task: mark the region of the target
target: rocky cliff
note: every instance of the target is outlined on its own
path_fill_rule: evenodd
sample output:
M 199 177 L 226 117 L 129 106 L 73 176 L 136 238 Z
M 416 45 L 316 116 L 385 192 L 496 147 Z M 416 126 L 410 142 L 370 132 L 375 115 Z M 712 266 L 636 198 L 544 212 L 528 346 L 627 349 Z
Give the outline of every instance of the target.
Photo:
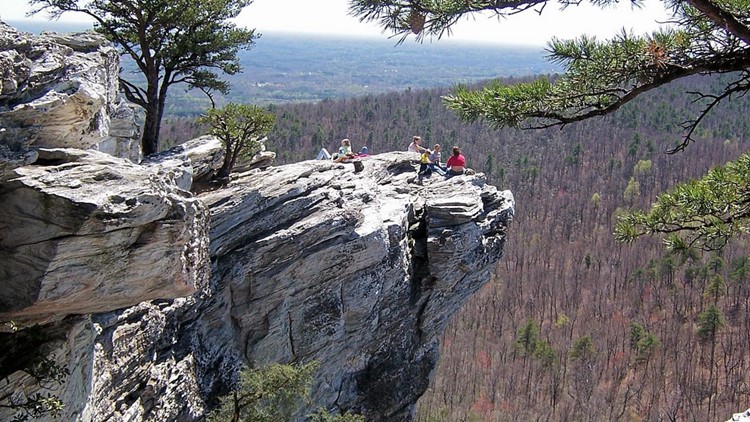
M 102 37 L 93 33 L 62 35 L 48 32 L 38 36 L 22 33 L 0 21 L 0 157 L 13 156 L 21 164 L 33 161 L 33 147 L 95 148 L 115 156 L 128 158 L 137 162 L 140 158 L 139 144 L 141 121 L 140 113 L 136 107 L 118 97 L 119 56 L 117 50 Z M 32 159 L 18 160 L 31 151 Z M 7 165 L 9 160 L 2 160 Z
M 319 361 L 312 397 L 316 406 L 362 413 L 371 421 L 409 420 L 417 399 L 427 387 L 438 357 L 439 337 L 449 317 L 488 280 L 502 252 L 508 224 L 513 214 L 513 196 L 486 184 L 482 174 L 415 184 L 414 155 L 390 152 L 364 159 L 364 171 L 355 173 L 351 165 L 317 160 L 237 174 L 227 186 L 195 195 L 189 192 L 193 180 L 220 164 L 221 147 L 211 138 L 199 139 L 138 164 L 86 148 L 102 149 L 78 130 L 60 130 L 56 114 L 39 113 L 28 128 L 7 116 L 23 108 L 17 96 L 1 101 L 2 146 L 19 155 L 6 154 L 0 184 L 0 278 L 0 322 L 15 321 L 22 329 L 40 323 L 46 335 L 43 349 L 70 370 L 61 387 L 38 384 L 0 349 L 1 376 L 8 381 L 0 384 L 0 398 L 11 400 L 50 390 L 66 402 L 62 420 L 199 421 L 207 408 L 233 383 L 242 364 L 261 365 L 270 362 Z M 83 54 L 96 56 L 103 68 L 111 67 L 108 44 L 98 42 Z M 111 109 L 106 100 L 87 120 L 87 129 L 95 122 L 106 123 L 103 112 Z M 31 103 L 56 97 L 59 90 L 32 90 Z M 12 48 L 7 42 L 1 46 L 8 55 L 21 54 L 26 47 Z M 15 78 L 16 86 L 32 85 L 29 78 Z M 1 344 L 20 335 L 5 331 Z M 76 139 L 76 145 L 55 143 L 61 139 Z M 2 408 L 0 420 L 8 420 L 12 413 Z M 45 115 L 56 129 L 45 130 Z M 113 98 L 111 83 L 103 97 Z M 47 142 L 44 133 L 56 133 Z M 64 68 L 54 73 L 70 75 Z
M 434 180 L 423 187 L 415 184 L 415 173 L 409 153 L 380 154 L 365 161 L 365 171 L 356 174 L 350 165 L 313 161 L 242 175 L 226 188 L 200 197 L 211 210 L 212 297 L 204 302 L 199 318 L 188 330 L 192 339 L 225 338 L 218 346 L 203 342 L 195 355 L 212 363 L 198 368 L 200 372 L 210 372 L 218 359 L 232 366 L 243 360 L 256 363 L 317 360 L 321 365 L 314 390 L 321 405 L 361 411 L 371 420 L 406 420 L 426 387 L 437 359 L 439 337 L 448 319 L 472 293 L 488 281 L 503 248 L 506 229 L 513 212 L 513 196 L 486 184 L 483 177 L 460 177 L 445 181 Z M 206 378 L 201 385 L 205 393 L 214 388 Z

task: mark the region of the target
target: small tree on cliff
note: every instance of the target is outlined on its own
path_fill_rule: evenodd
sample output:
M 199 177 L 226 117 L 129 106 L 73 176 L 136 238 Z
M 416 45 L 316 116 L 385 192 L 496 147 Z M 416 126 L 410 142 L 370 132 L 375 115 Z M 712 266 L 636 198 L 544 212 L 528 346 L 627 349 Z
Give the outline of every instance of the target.
M 225 149 L 225 156 L 223 164 L 216 174 L 217 178 L 227 178 L 234 166 L 238 157 L 243 156 L 252 156 L 260 150 L 261 146 L 260 139 L 266 135 L 272 129 L 275 122 L 275 115 L 265 111 L 257 106 L 231 103 L 220 109 L 212 108 L 199 120 L 203 123 L 208 123 L 211 127 L 210 132 L 224 143 Z
M 685 137 L 672 152 L 681 150 L 693 141 L 693 135 L 707 114 L 723 101 L 746 94 L 750 89 L 750 0 L 665 0 L 664 4 L 672 11 L 671 28 L 640 36 L 624 32 L 610 40 L 601 41 L 585 36 L 572 40 L 551 39 L 548 46 L 550 60 L 564 66 L 565 72 L 554 80 L 543 76 L 533 82 L 507 86 L 499 82 L 491 83 L 478 91 L 462 87 L 443 100 L 466 121 L 483 120 L 496 127 L 542 128 L 560 126 L 613 112 L 642 93 L 679 79 L 694 75 L 730 74 L 728 83 L 716 92 L 690 93 L 703 103 L 703 108 L 694 119 L 684 122 Z M 695 246 L 710 249 L 721 248 L 732 235 L 750 231 L 750 166 L 746 155 L 737 165 L 712 173 L 705 182 L 678 187 L 675 193 L 661 197 L 650 213 L 625 214 L 616 230 L 620 240 L 631 240 L 643 234 L 654 233 L 669 234 L 667 245 L 674 249 Z M 479 12 L 488 12 L 506 17 L 529 10 L 541 11 L 551 2 L 546 0 L 406 0 L 395 2 L 391 0 L 351 0 L 350 12 L 364 21 L 378 21 L 383 28 L 402 36 L 401 42 L 412 33 L 421 41 L 426 36 L 440 37 L 450 32 L 451 27 L 463 17 Z M 590 0 L 591 4 L 603 7 L 613 4 L 618 0 Z M 557 0 L 561 7 L 577 5 L 575 1 Z M 634 7 L 643 4 L 643 0 L 631 0 Z
M 48 353 L 48 344 L 52 339 L 50 335 L 42 326 L 36 325 L 21 329 L 12 321 L 5 324 L 11 332 L 0 332 L 0 383 L 7 384 L 14 373 L 25 372 L 29 377 L 24 387 L 34 385 L 43 389 L 56 389 L 55 384 L 62 385 L 69 373 L 67 367 L 59 364 Z M 11 422 L 21 422 L 39 419 L 45 417 L 58 417 L 64 411 L 64 404 L 57 395 L 50 392 L 30 394 L 26 393 L 26 387 L 15 391 L 6 391 L 0 395 L 0 408 L 9 409 L 15 413 Z
M 169 88 L 176 84 L 185 83 L 191 88 L 207 88 L 224 93 L 228 92 L 228 84 L 220 79 L 215 70 L 231 75 L 241 71 L 237 56 L 238 50 L 250 48 L 259 36 L 252 30 L 239 28 L 228 20 L 237 16 L 253 0 L 29 0 L 36 8 L 33 13 L 46 10 L 55 18 L 67 12 L 80 12 L 94 19 L 94 29 L 119 46 L 122 55 L 132 59 L 145 79 L 145 87 L 134 80 L 129 80 L 122 74 L 120 78 L 120 88 L 128 100 L 144 108 L 146 115 L 143 135 L 141 143 L 144 156 L 159 151 L 159 131 Z
M 240 373 L 240 378 L 234 391 L 220 399 L 221 405 L 207 416 L 207 422 L 283 422 L 292 420 L 292 415 L 299 410 L 302 404 L 309 399 L 309 390 L 313 380 L 313 374 L 319 366 L 315 361 L 307 364 L 294 364 L 290 365 L 274 364 L 265 367 L 249 369 L 245 367 Z M 322 408 L 309 416 L 313 422 L 364 422 L 364 417 L 348 413 L 333 415 Z

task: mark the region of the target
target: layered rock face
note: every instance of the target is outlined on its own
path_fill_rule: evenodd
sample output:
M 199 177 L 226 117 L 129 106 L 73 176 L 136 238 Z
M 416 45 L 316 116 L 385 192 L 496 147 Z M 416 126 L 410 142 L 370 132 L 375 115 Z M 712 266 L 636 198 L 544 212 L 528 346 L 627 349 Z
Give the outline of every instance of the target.
M 4 208 L 0 224 L 0 278 L 4 281 L 0 294 L 0 318 L 22 323 L 26 321 L 37 323 L 70 315 L 106 312 L 134 305 L 145 300 L 188 296 L 205 286 L 208 279 L 207 256 L 207 212 L 202 203 L 151 168 L 137 165 L 99 152 L 67 149 L 40 149 L 36 165 L 21 167 L 14 171 L 14 177 L 0 185 L 0 201 Z
M 204 395 L 214 390 L 214 378 L 243 361 L 261 365 L 270 362 L 317 361 L 322 365 L 313 390 L 316 404 L 364 413 L 369 421 L 408 421 L 417 398 L 424 392 L 438 357 L 438 339 L 448 319 L 470 295 L 488 281 L 503 248 L 507 225 L 514 211 L 511 192 L 500 192 L 485 183 L 483 176 L 459 177 L 446 181 L 434 179 L 423 187 L 413 183 L 416 175 L 408 153 L 388 153 L 369 158 L 362 173 L 355 173 L 351 165 L 312 161 L 241 175 L 225 189 L 201 196 L 211 210 L 212 297 L 199 306 L 201 317 L 185 331 L 199 347 L 194 349 Z
M 438 357 L 438 338 L 448 319 L 470 295 L 488 281 L 505 242 L 505 232 L 513 211 L 513 196 L 486 184 L 481 175 L 431 181 L 422 187 L 413 182 L 416 175 L 409 153 L 386 153 L 366 160 L 364 172 L 356 173 L 350 164 L 314 161 L 241 174 L 227 186 L 168 206 L 198 156 L 205 156 L 205 141 L 193 144 L 198 154 L 174 151 L 155 157 L 139 175 L 132 164 L 93 152 L 45 151 L 38 165 L 17 169 L 18 179 L 4 189 L 3 202 L 13 202 L 29 224 L 34 209 L 42 220 L 50 217 L 39 207 L 20 205 L 59 201 L 63 215 L 80 215 L 80 222 L 58 221 L 49 224 L 50 240 L 75 244 L 41 248 L 58 252 L 53 258 L 40 258 L 35 247 L 12 254 L 13 268 L 26 262 L 45 261 L 40 291 L 58 292 L 57 303 L 45 296 L 20 310 L 17 301 L 6 301 L 7 316 L 45 319 L 52 308 L 61 315 L 74 314 L 48 327 L 59 334 L 54 355 L 73 371 L 57 394 L 66 402 L 64 420 L 198 420 L 234 380 L 242 364 L 261 365 L 271 362 L 319 361 L 313 392 L 315 406 L 360 412 L 373 421 L 409 420 L 416 401 L 427 387 Z M 210 283 L 197 294 L 180 299 L 145 302 L 115 312 L 95 313 L 142 297 L 175 297 L 202 284 L 194 277 L 185 283 L 186 274 L 200 275 L 201 270 L 184 264 L 209 265 L 199 252 L 201 240 L 210 240 Z M 68 206 L 72 191 L 94 192 L 97 185 L 102 193 Z M 208 237 L 187 227 L 204 225 L 204 205 L 211 210 Z M 172 187 L 146 195 L 134 187 L 153 184 Z M 91 231 L 113 233 L 110 240 L 90 240 Z M 31 387 L 28 378 L 19 373 L 11 377 L 16 384 Z M 167 222 L 146 222 L 149 213 L 165 215 Z M 6 239 L 26 238 L 32 234 L 12 232 Z M 69 278 L 50 284 L 56 272 Z M 128 258 L 134 244 L 134 251 L 151 250 Z M 178 241 L 170 251 L 165 239 Z M 151 227 L 147 242 L 140 233 Z M 32 246 L 46 241 L 28 238 Z M 63 227 L 78 227 L 55 235 Z M 146 205 L 163 211 L 145 211 Z M 81 273 L 72 270 L 78 261 Z
M 146 405 L 152 420 L 194 420 L 200 418 L 204 404 L 191 367 L 192 356 L 175 356 L 175 329 L 186 305 L 194 303 L 193 294 L 206 291 L 209 282 L 208 211 L 203 203 L 181 187 L 190 187 L 193 180 L 218 169 L 224 149 L 215 138 L 202 138 L 156 156 L 142 166 L 92 150 L 62 149 L 39 149 L 36 164 L 13 169 L 5 183 L 0 183 L 0 201 L 3 205 L 0 223 L 0 332 L 9 330 L 9 320 L 22 327 L 43 323 L 44 343 L 37 346 L 70 371 L 62 385 L 35 382 L 16 360 L 0 354 L 0 377 L 8 380 L 0 385 L 0 396 L 18 404 L 36 393 L 54 393 L 66 404 L 63 420 L 125 420 L 144 411 L 128 397 L 150 395 Z M 0 407 L 0 420 L 12 420 L 13 411 Z M 0 345 L 0 352 L 17 355 L 36 350 L 9 350 Z M 186 417 L 170 411 L 174 409 L 194 411 Z M 0 333 L 2 343 L 12 334 Z
M 140 114 L 134 106 L 118 98 L 119 55 L 116 49 L 102 37 L 91 33 L 64 35 L 47 33 L 37 36 L 20 32 L 0 21 L 0 157 L 10 154 L 15 157 L 33 147 L 96 149 L 137 162 L 140 158 Z M 34 159 L 28 159 L 19 164 L 31 163 Z

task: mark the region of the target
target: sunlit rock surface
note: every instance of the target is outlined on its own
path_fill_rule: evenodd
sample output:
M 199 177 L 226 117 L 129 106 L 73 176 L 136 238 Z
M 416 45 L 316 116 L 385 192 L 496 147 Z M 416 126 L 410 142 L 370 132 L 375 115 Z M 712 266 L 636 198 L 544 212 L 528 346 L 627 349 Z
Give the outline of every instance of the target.
M 93 32 L 67 35 L 47 33 L 37 36 L 19 31 L 0 21 L 0 143 L 15 152 L 23 152 L 33 147 L 95 149 L 101 148 L 106 152 L 135 161 L 140 160 L 140 111 L 118 98 L 119 54 L 112 44 Z
M 200 304 L 200 317 L 185 330 L 193 340 L 202 389 L 206 394 L 221 384 L 220 377 L 244 360 L 257 364 L 316 360 L 322 365 L 313 391 L 316 404 L 361 412 L 370 420 L 407 420 L 418 397 L 424 392 L 438 357 L 438 339 L 448 319 L 470 295 L 488 281 L 503 250 L 507 225 L 513 214 L 513 198 L 510 192 L 499 192 L 480 176 L 458 177 L 445 181 L 438 177 L 420 186 L 415 183 L 416 174 L 408 153 L 388 153 L 364 160 L 365 170 L 356 174 L 351 164 L 311 161 L 241 175 L 224 189 L 200 196 L 211 209 L 212 297 Z
M 3 214 L 0 218 L 0 274 L 4 286 L 0 291 L 0 317 L 3 321 L 12 320 L 38 323 L 71 315 L 106 312 L 134 305 L 147 300 L 188 296 L 205 286 L 208 277 L 207 258 L 207 214 L 203 204 L 169 180 L 142 166 L 98 152 L 73 149 L 40 149 L 36 164 L 15 169 L 13 178 L 0 185 L 0 201 L 3 205 Z

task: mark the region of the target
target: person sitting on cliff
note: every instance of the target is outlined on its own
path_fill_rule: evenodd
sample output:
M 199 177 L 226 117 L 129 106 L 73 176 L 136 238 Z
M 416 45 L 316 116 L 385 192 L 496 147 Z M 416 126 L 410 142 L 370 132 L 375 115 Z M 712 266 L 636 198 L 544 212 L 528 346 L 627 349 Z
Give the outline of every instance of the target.
M 453 146 L 452 150 L 453 154 L 446 162 L 447 170 L 445 174 L 445 178 L 448 179 L 454 176 L 461 175 L 465 174 L 466 170 L 466 162 L 465 158 L 461 153 L 459 146 Z
M 431 171 L 435 172 L 442 176 L 445 176 L 446 168 L 442 166 L 441 161 L 441 148 L 440 144 L 435 144 L 432 153 L 429 157 L 429 161 L 432 163 L 429 166 Z
M 352 152 L 351 144 L 351 140 L 345 138 L 341 141 L 341 145 L 337 153 L 333 154 L 332 159 L 336 162 L 342 162 L 348 159 L 353 158 L 357 155 Z
M 430 157 L 433 152 L 426 149 L 421 153 L 420 166 L 418 173 L 418 183 L 422 185 L 423 178 L 429 178 L 432 172 L 431 165 Z
M 414 152 L 421 153 L 419 152 L 429 151 L 429 150 L 421 146 L 421 137 L 419 136 L 414 136 L 411 143 L 409 145 L 407 149 L 408 152 Z

